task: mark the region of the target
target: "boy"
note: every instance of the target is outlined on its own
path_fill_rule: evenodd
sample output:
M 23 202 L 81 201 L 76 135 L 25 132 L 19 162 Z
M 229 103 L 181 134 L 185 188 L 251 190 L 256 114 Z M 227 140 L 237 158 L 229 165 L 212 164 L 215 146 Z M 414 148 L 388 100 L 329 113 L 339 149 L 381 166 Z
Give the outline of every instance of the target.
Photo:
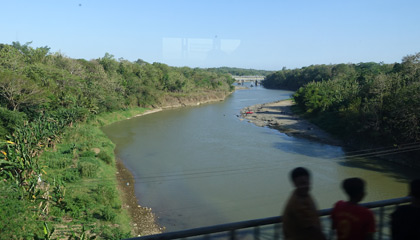
M 291 175 L 291 179 L 295 189 L 292 194 L 287 203 L 283 213 L 283 232 L 286 240 L 324 240 L 326 239 L 322 231 L 317 210 L 314 202 L 309 193 L 310 189 L 310 176 L 309 171 L 301 167 L 299 167 L 292 170 Z
M 336 230 L 337 238 L 339 240 L 368 240 L 373 239 L 373 235 L 375 231 L 375 222 L 373 213 L 368 209 L 357 204 L 365 197 L 365 182 L 359 178 L 348 178 L 343 181 L 342 187 L 348 196 L 349 201 L 338 201 L 335 205 L 331 213 L 332 223 L 332 227 Z
M 405 205 L 398 207 L 395 211 L 391 216 L 392 240 L 403 240 L 420 239 L 420 179 L 415 179 L 410 184 L 410 191 L 409 195 L 412 197 L 410 205 Z

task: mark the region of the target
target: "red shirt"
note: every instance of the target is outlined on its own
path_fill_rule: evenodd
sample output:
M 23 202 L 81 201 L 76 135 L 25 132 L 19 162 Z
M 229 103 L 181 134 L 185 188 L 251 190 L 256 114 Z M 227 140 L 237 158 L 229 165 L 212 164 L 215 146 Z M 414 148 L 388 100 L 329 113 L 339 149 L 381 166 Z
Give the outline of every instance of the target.
M 375 233 L 375 222 L 373 213 L 368 209 L 356 204 L 343 201 L 338 201 L 335 205 L 332 211 L 331 216 L 333 224 L 333 229 L 336 229 L 337 235 L 337 240 L 365 240 L 368 233 Z

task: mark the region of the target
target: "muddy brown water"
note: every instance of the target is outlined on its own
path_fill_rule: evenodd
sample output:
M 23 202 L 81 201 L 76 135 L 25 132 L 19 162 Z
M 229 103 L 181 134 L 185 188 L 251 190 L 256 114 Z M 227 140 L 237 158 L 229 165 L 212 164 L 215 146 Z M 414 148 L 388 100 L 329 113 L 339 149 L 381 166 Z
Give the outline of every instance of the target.
M 240 109 L 255 104 L 275 101 L 289 98 L 292 92 L 279 90 L 270 90 L 259 87 L 236 91 L 223 102 L 168 110 L 139 117 L 106 126 L 103 130 L 116 145 L 116 154 L 132 172 L 135 180 L 135 190 L 140 205 L 151 208 L 158 217 L 158 223 L 168 231 L 172 231 L 272 216 L 280 214 L 292 188 L 288 178 L 289 171 L 295 167 L 302 166 L 311 170 L 313 183 L 312 193 L 320 208 L 330 208 L 338 200 L 346 198 L 340 187 L 340 182 L 347 177 L 361 177 L 367 181 L 367 195 L 364 202 L 407 196 L 407 182 L 417 174 L 415 170 L 388 163 L 380 162 L 369 157 L 379 153 L 378 150 L 372 150 L 364 157 L 353 158 L 354 153 L 344 153 L 343 148 L 292 137 L 266 127 L 258 127 L 238 117 Z

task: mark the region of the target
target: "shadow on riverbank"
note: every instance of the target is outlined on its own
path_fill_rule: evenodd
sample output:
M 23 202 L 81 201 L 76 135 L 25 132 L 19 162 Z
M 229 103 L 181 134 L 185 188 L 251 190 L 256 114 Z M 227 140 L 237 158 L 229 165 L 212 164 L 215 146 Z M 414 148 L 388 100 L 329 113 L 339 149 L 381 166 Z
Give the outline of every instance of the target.
M 293 113 L 291 108 L 294 104 L 291 99 L 255 105 L 241 109 L 241 117 L 258 126 L 264 127 L 265 126 L 275 129 L 289 136 L 308 140 L 324 144 L 343 147 L 344 151 L 346 152 L 346 156 L 336 158 L 333 154 L 321 157 L 335 159 L 340 165 L 353 168 L 358 168 L 377 172 L 381 172 L 401 182 L 407 182 L 409 178 L 416 178 L 414 171 L 407 173 L 407 167 L 414 167 L 413 164 L 408 164 L 403 155 L 398 154 L 418 149 L 418 145 L 407 146 L 399 148 L 391 146 L 387 148 L 369 149 L 357 151 L 353 150 L 348 150 L 342 141 L 334 137 L 315 125 Z M 274 144 L 274 147 L 284 151 L 294 153 L 299 151 L 299 154 L 304 154 L 311 157 L 318 157 L 319 155 L 316 150 L 308 152 L 301 149 L 298 142 L 294 142 L 290 144 L 284 143 Z

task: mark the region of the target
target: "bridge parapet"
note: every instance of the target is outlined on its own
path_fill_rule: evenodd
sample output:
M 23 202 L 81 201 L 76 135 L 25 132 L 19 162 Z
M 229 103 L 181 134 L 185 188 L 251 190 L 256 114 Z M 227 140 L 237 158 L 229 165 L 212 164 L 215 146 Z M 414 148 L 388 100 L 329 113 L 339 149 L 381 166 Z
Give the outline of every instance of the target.
M 275 216 L 273 217 L 265 218 L 225 224 L 199 228 L 186 230 L 175 232 L 170 232 L 159 234 L 133 238 L 129 240 L 148 240 L 163 239 L 167 240 L 174 239 L 183 239 L 187 238 L 194 239 L 259 239 L 263 238 L 270 239 L 283 239 L 281 232 L 283 216 Z M 411 201 L 410 197 L 404 197 L 373 202 L 364 203 L 360 204 L 370 209 L 374 212 L 377 223 L 377 231 L 375 234 L 374 239 L 383 240 L 389 240 L 391 237 L 388 216 L 395 210 L 396 206 L 403 204 L 407 204 Z M 330 215 L 332 209 L 325 209 L 317 211 L 321 219 L 324 231 L 332 240 L 333 232 L 331 228 Z
M 265 76 L 256 75 L 250 76 L 240 76 L 232 75 L 232 79 L 233 77 L 237 82 L 241 82 L 242 81 L 247 82 L 260 81 L 264 80 Z

